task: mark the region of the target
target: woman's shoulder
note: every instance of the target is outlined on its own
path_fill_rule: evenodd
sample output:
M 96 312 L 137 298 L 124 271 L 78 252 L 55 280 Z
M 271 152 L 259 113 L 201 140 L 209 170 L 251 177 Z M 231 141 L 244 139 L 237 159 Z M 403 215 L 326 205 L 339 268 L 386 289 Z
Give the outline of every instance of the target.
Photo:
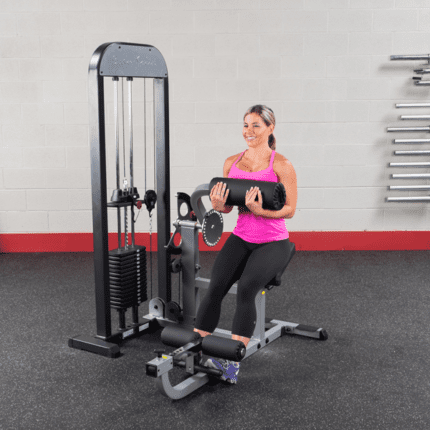
M 235 154 L 229 157 L 225 160 L 225 165 L 229 165 L 231 167 L 234 163 L 241 155 L 243 153 L 237 153 L 239 154 Z
M 284 176 L 286 173 L 289 177 L 294 169 L 291 163 L 286 157 L 279 153 L 276 153 L 273 165 L 273 169 L 276 175 L 280 178 Z
M 225 160 L 224 167 L 224 177 L 228 177 L 228 175 L 235 161 L 239 158 L 242 153 L 238 153 L 229 157 Z
M 279 153 L 276 153 L 274 161 L 274 165 L 281 165 L 291 164 L 291 163 L 286 157 Z
M 227 158 L 226 161 L 232 160 L 234 161 L 243 153 L 241 152 L 236 154 L 235 154 Z

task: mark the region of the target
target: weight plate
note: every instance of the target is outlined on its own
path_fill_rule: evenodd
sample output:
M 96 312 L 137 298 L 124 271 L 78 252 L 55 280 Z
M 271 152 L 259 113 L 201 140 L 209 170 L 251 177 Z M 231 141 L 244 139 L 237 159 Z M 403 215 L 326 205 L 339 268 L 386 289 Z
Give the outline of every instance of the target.
M 117 270 L 113 268 L 109 268 L 109 274 L 110 276 L 122 279 L 127 278 L 134 276 L 134 277 L 141 276 L 139 277 L 145 276 L 146 272 L 146 267 L 142 268 L 133 268 L 126 270 Z
M 130 258 L 122 260 L 114 260 L 110 259 L 109 261 L 109 265 L 112 266 L 119 266 L 117 267 L 123 266 L 127 266 L 135 264 L 145 264 L 146 260 L 146 258 L 136 258 L 135 256 L 132 258 Z
M 110 288 L 110 292 L 112 293 L 121 294 L 126 294 L 139 292 L 146 291 L 146 287 L 144 286 L 139 286 L 133 285 L 129 287 L 126 288 L 113 286 L 111 284 Z
M 109 251 L 109 259 L 120 259 L 129 256 L 138 255 L 142 253 L 147 249 L 143 246 L 139 246 L 135 245 L 134 247 L 130 247 L 127 249 L 122 248 L 118 249 L 114 249 Z

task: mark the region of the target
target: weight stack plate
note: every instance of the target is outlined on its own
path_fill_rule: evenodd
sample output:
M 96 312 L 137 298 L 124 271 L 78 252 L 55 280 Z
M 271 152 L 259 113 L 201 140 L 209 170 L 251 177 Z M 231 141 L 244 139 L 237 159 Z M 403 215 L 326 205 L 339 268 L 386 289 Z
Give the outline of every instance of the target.
M 116 249 L 109 251 L 109 273 L 110 303 L 112 308 L 117 309 L 127 309 L 131 307 L 139 305 L 147 300 L 147 277 L 146 254 L 146 247 L 137 245 L 126 248 Z

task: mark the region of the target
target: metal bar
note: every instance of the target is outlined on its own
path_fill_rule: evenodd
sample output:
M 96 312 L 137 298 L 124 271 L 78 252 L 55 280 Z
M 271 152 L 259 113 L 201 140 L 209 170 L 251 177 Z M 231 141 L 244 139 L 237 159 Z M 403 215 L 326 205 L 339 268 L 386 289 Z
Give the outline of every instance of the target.
M 119 150 L 119 134 L 118 111 L 118 82 L 119 78 L 117 77 L 113 77 L 114 87 L 114 109 L 115 127 L 116 149 L 116 171 L 117 185 L 117 189 L 121 188 L 120 187 L 120 173 Z
M 402 120 L 430 120 L 430 115 L 404 115 L 400 116 L 401 121 Z
M 197 303 L 197 284 L 195 280 L 197 271 L 195 266 L 199 264 L 198 242 L 199 234 L 199 229 L 195 227 L 194 223 L 186 221 L 181 227 L 182 249 L 181 261 L 182 265 L 183 293 L 183 306 L 182 304 L 184 323 L 187 324 L 194 325 L 195 321 L 194 319 L 197 313 L 198 307 L 200 303 Z
M 421 55 L 392 55 L 390 56 L 390 60 L 429 60 L 430 57 L 429 54 L 423 54 Z
M 117 207 L 117 214 L 118 232 L 118 248 L 121 248 L 122 246 L 121 228 L 121 211 L 120 207 Z
M 130 187 L 133 187 L 133 133 L 133 126 L 132 105 L 132 82 L 133 78 L 128 77 L 130 78 L 127 78 L 128 83 L 128 87 L 129 109 L 129 128 L 130 148 Z
M 126 168 L 125 153 L 126 155 L 125 148 L 125 128 L 124 109 L 124 88 L 123 83 L 124 79 L 125 78 L 121 77 L 121 81 L 122 91 L 121 90 L 122 96 L 122 119 L 123 131 L 122 135 L 123 135 L 122 141 L 123 145 L 123 156 L 124 176 L 124 180 L 123 184 L 125 189 L 126 179 Z
M 430 103 L 410 103 L 406 104 L 396 104 L 396 108 L 423 108 L 430 107 Z
M 128 210 L 127 206 L 124 206 L 124 219 L 125 235 L 125 239 L 124 248 L 127 249 L 128 249 L 129 244 L 128 241 L 128 214 L 127 210 Z
M 389 202 L 429 202 L 430 200 L 430 196 L 428 197 L 390 197 L 386 198 L 386 201 Z
M 430 162 L 418 162 L 414 163 L 389 163 L 389 167 L 405 167 L 424 168 L 429 168 L 430 166 Z
M 99 60 L 109 43 L 100 46 L 94 53 L 91 59 L 89 67 L 89 117 L 91 161 L 92 204 L 93 226 L 94 257 L 97 337 L 105 340 L 111 336 L 111 319 L 110 298 L 109 282 L 108 234 L 107 200 L 106 177 L 106 152 L 105 129 L 105 108 L 103 76 L 98 74 Z
M 133 177 L 133 166 L 134 162 L 133 157 L 133 124 L 132 101 L 132 84 L 133 78 L 131 77 L 127 77 L 128 85 L 128 90 L 129 112 L 129 127 L 130 149 L 130 185 L 131 193 L 133 193 L 134 182 Z M 136 245 L 135 244 L 135 238 L 134 215 L 134 207 L 132 203 L 131 208 L 131 232 L 132 246 Z
M 430 139 L 394 139 L 393 142 L 395 144 L 421 144 L 430 143 Z
M 394 155 L 411 155 L 424 156 L 428 156 L 430 155 L 430 151 L 394 151 Z
M 395 127 L 397 128 L 387 128 L 387 132 L 430 132 L 430 127 L 411 127 L 399 128 Z
M 116 152 L 116 174 L 117 190 L 121 189 L 120 188 L 120 171 L 119 148 L 119 131 L 118 108 L 118 85 L 119 77 L 113 77 L 114 89 L 114 114 L 115 130 Z M 118 248 L 121 248 L 122 244 L 121 235 L 121 212 L 119 207 L 117 208 L 118 238 Z
M 168 86 L 168 77 L 164 79 L 154 79 L 154 136 L 156 147 L 156 161 L 154 167 L 156 172 L 157 198 L 158 249 L 158 296 L 167 303 L 171 301 L 171 263 L 166 248 L 170 240 L 171 229 L 170 222 L 170 173 L 169 169 L 170 163 L 169 121 Z
M 128 182 L 126 176 L 126 160 L 125 137 L 125 121 L 124 112 L 125 108 L 124 103 L 124 79 L 125 78 L 121 77 L 122 97 L 122 119 L 123 131 L 122 135 L 123 135 L 122 141 L 123 147 L 123 163 L 124 171 L 123 188 L 125 192 L 127 190 Z M 125 239 L 124 248 L 127 249 L 128 247 L 128 222 L 127 205 L 124 208 L 124 221 Z
M 144 143 L 145 163 L 145 194 L 147 190 L 147 167 L 146 169 L 147 163 L 147 154 L 146 127 L 146 78 L 144 78 L 143 81 L 144 102 L 144 114 L 143 112 L 144 120 Z M 155 170 L 155 165 L 154 168 Z
M 425 191 L 430 190 L 430 185 L 410 185 L 408 186 L 389 186 L 389 190 L 412 191 Z
M 423 81 L 419 80 L 421 81 L 415 81 L 415 85 L 418 86 L 430 86 L 430 81 L 426 80 L 428 81 Z
M 418 74 L 428 74 L 430 73 L 430 69 L 426 68 L 427 69 L 415 69 L 414 72 Z
M 390 176 L 394 179 L 430 179 L 430 174 L 393 174 Z

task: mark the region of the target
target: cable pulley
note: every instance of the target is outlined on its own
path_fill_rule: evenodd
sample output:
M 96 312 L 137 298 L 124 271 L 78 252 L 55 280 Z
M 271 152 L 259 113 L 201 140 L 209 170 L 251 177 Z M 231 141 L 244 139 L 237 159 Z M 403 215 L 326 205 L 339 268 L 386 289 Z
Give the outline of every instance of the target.
M 143 202 L 146 206 L 149 213 L 151 213 L 155 206 L 157 199 L 157 195 L 155 191 L 153 190 L 147 190 L 145 194 L 145 196 Z
M 166 318 L 167 318 L 174 321 L 179 322 L 183 321 L 182 310 L 180 306 L 177 302 L 171 301 L 166 306 L 166 311 L 165 309 L 166 314 Z

